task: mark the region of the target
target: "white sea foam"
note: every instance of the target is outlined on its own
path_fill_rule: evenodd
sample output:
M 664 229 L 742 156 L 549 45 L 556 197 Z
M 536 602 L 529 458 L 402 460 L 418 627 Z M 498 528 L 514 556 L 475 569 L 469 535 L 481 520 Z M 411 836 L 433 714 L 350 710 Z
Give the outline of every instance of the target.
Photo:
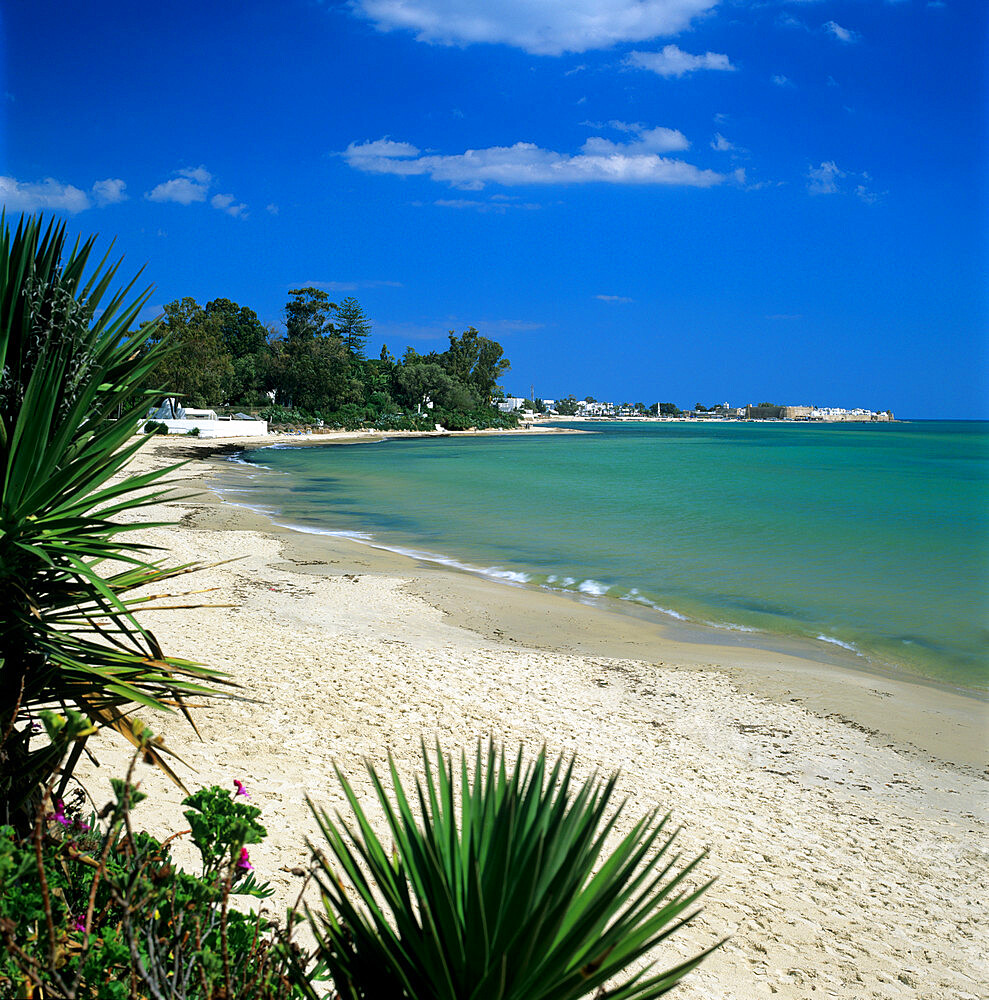
M 248 461 L 244 456 L 245 452 L 239 452 L 234 454 L 225 456 L 225 460 L 232 463 L 246 466 L 253 469 L 263 469 L 267 471 L 274 471 L 268 466 L 252 461 Z
M 850 651 L 860 656 L 862 655 L 858 648 L 852 644 L 844 642 L 836 638 L 823 634 L 818 634 L 817 639 L 840 647 Z
M 481 571 L 485 576 L 489 576 L 496 579 L 517 583 L 527 583 L 531 581 L 531 576 L 525 572 L 507 570 L 496 567 L 491 567 Z
M 687 621 L 687 617 L 671 609 L 662 606 L 642 595 L 637 588 L 631 588 L 627 595 L 621 597 L 621 600 L 647 607 L 658 612 L 678 620 Z
M 323 529 L 282 522 L 275 521 L 275 525 L 294 531 L 309 534 L 348 538 L 356 540 L 365 541 L 372 539 L 373 535 L 365 532 L 342 530 Z
M 577 588 L 579 592 L 594 596 L 602 596 L 607 593 L 610 587 L 592 579 L 588 579 L 581 582 Z

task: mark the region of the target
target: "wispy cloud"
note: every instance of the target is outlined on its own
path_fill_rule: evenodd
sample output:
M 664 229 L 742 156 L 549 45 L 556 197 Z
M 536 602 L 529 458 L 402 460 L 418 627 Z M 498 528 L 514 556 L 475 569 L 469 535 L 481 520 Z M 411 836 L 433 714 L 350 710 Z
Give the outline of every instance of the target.
M 323 281 L 314 280 L 290 284 L 291 288 L 308 287 L 316 287 L 327 291 L 342 292 L 351 292 L 363 289 L 388 288 L 401 288 L 405 287 L 402 282 L 387 280 Z
M 791 79 L 782 74 L 776 74 L 771 77 L 771 81 L 775 86 L 783 88 L 790 88 L 795 87 Z
M 484 336 L 498 338 L 535 332 L 546 328 L 546 323 L 536 321 L 513 319 L 497 319 L 491 320 L 463 319 L 457 316 L 448 317 L 434 320 L 398 321 L 383 321 L 375 323 L 375 334 L 377 338 L 403 343 L 411 341 L 445 341 L 450 331 L 461 331 L 472 325 Z
M 840 169 L 834 161 L 826 161 L 815 167 L 810 167 L 807 173 L 807 190 L 814 195 L 829 195 L 845 193 L 851 193 L 867 204 L 875 204 L 883 194 L 872 189 L 872 178 L 868 172 L 855 173 Z
M 725 152 L 735 150 L 736 146 L 720 133 L 716 133 L 709 146 L 716 151 Z
M 587 139 L 579 153 L 573 154 L 546 150 L 530 142 L 518 142 L 513 145 L 467 150 L 463 153 L 451 155 L 424 154 L 412 144 L 383 139 L 349 145 L 342 155 L 351 167 L 365 172 L 403 176 L 424 176 L 465 190 L 479 190 L 489 183 L 506 186 L 590 183 L 633 184 L 709 187 L 724 182 L 724 175 L 697 167 L 682 160 L 659 155 L 663 152 L 686 149 L 689 143 L 680 131 L 664 128 L 647 129 L 636 127 L 634 138 L 617 143 L 600 136 Z
M 112 204 L 116 204 L 128 200 L 125 192 L 126 184 L 121 178 L 107 178 L 93 183 L 92 190 L 97 205 L 101 207 Z
M 595 299 L 611 304 L 626 304 L 631 303 L 635 300 L 629 297 L 616 295 L 602 294 L 595 295 Z
M 476 211 L 482 213 L 490 213 L 503 214 L 514 209 L 529 211 L 541 209 L 541 204 L 529 202 L 493 200 L 487 201 L 472 199 L 438 199 L 431 203 L 437 207 Z
M 688 27 L 693 19 L 716 6 L 718 0 L 570 0 L 566 4 L 554 0 L 448 0 L 353 0 L 351 7 L 382 31 L 407 30 L 422 42 L 446 45 L 464 45 L 474 43 L 499 43 L 517 47 L 534 54 L 549 55 L 609 48 L 617 44 L 641 42 L 664 36 L 674 35 Z
M 802 314 L 793 314 L 779 313 L 777 314 L 770 314 L 765 316 L 765 319 L 773 321 L 792 321 L 802 319 Z
M 733 71 L 737 68 L 732 65 L 727 55 L 708 51 L 702 54 L 691 54 L 670 43 L 658 52 L 633 51 L 624 59 L 625 65 L 650 71 L 664 77 L 680 77 L 699 70 Z
M 810 167 L 807 173 L 808 185 L 808 191 L 813 194 L 833 194 L 839 191 L 839 181 L 848 175 L 839 169 L 834 161 L 827 161 L 822 163 L 817 167 Z
M 861 37 L 858 33 L 842 26 L 833 20 L 826 22 L 823 26 L 823 30 L 842 43 L 849 44 L 859 41 Z

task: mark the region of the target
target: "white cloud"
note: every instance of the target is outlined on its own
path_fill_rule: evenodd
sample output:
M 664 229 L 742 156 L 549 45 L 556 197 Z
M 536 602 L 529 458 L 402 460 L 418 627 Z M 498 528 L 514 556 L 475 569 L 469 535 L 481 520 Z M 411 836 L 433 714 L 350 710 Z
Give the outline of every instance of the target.
M 365 280 L 343 281 L 310 281 L 293 283 L 290 287 L 296 288 L 315 287 L 328 291 L 341 292 L 351 292 L 368 288 L 404 288 L 403 283 L 389 280 Z
M 351 144 L 342 154 L 350 166 L 365 172 L 403 176 L 425 176 L 464 190 L 479 190 L 489 183 L 508 186 L 582 183 L 649 184 L 707 187 L 724 182 L 725 176 L 714 171 L 701 169 L 682 160 L 661 156 L 659 152 L 687 148 L 687 139 L 676 130 L 659 128 L 639 131 L 635 138 L 623 144 L 597 137 L 587 140 L 579 154 L 561 153 L 541 148 L 533 143 L 519 141 L 513 145 L 468 150 L 458 155 L 421 155 L 417 148 L 407 143 L 393 143 L 387 140 Z
M 691 144 L 680 131 L 663 127 L 647 129 L 640 125 L 630 125 L 620 122 L 611 122 L 610 126 L 621 131 L 637 133 L 637 138 L 627 143 L 616 143 L 601 137 L 590 137 L 581 148 L 584 154 L 608 155 L 619 153 L 626 155 L 630 153 L 658 153 L 687 150 Z
M 873 179 L 868 172 L 855 173 L 839 169 L 834 161 L 824 161 L 817 168 L 811 167 L 807 172 L 808 190 L 811 194 L 842 194 L 850 192 L 867 204 L 875 204 L 883 195 L 872 188 Z
M 219 193 L 210 198 L 210 204 L 216 209 L 221 210 L 234 217 L 246 217 L 247 205 L 242 203 L 236 203 L 234 196 L 230 194 L 219 194 Z
M 838 181 L 848 175 L 839 169 L 834 161 L 821 162 L 819 167 L 813 167 L 809 169 L 807 175 L 809 192 L 813 194 L 833 194 L 839 191 Z
M 725 152 L 734 150 L 736 146 L 719 133 L 716 133 L 714 138 L 710 144 L 711 148 L 717 151 Z
M 433 202 L 434 206 L 457 209 L 477 211 L 481 213 L 492 213 L 505 214 L 509 209 L 536 210 L 541 208 L 540 204 L 525 202 L 496 200 L 486 201 L 467 199 L 439 199 Z
M 491 337 L 509 336 L 527 333 L 545 329 L 547 324 L 542 322 L 513 319 L 478 320 L 477 318 L 462 318 L 455 315 L 449 315 L 444 318 L 412 321 L 379 321 L 375 323 L 375 334 L 376 338 L 399 343 L 446 340 L 449 331 L 465 329 L 469 325 L 473 325 L 482 336 Z
M 659 52 L 632 51 L 625 59 L 625 64 L 632 67 L 648 70 L 664 77 L 679 77 L 697 70 L 733 71 L 736 67 L 731 64 L 727 55 L 712 52 L 696 55 L 681 50 L 678 46 L 671 44 L 666 46 Z
M 111 204 L 116 204 L 128 199 L 125 193 L 126 183 L 120 178 L 108 178 L 107 179 L 95 182 L 92 186 L 93 195 L 97 204 L 102 207 Z
M 353 144 L 347 149 L 352 150 L 352 155 L 358 156 L 398 158 L 419 156 L 420 150 L 412 144 L 392 141 L 387 136 L 379 140 L 366 142 L 357 147 Z
M 353 8 L 382 31 L 410 30 L 419 41 L 447 45 L 465 45 L 473 43 L 504 43 L 534 54 L 551 55 L 608 48 L 620 43 L 647 41 L 657 37 L 675 35 L 689 26 L 693 18 L 715 7 L 719 0 L 570 0 L 566 4 L 555 0 L 501 0 L 496 4 L 488 0 L 353 0 Z
M 266 207 L 266 211 L 273 215 L 279 215 L 279 206 L 274 203 L 269 203 Z
M 623 296 L 603 294 L 598 294 L 594 296 L 598 300 L 611 304 L 624 304 L 631 303 L 635 300 L 631 298 Z
M 92 207 L 90 200 L 85 192 L 71 185 L 62 183 L 50 177 L 35 183 L 18 181 L 12 177 L 0 176 L 0 202 L 9 213 L 43 211 L 41 210 L 62 211 L 74 214 Z
M 203 166 L 196 168 L 178 170 L 178 177 L 158 185 L 145 195 L 148 200 L 159 202 L 176 202 L 183 205 L 187 205 L 197 202 L 205 202 L 208 188 L 213 176 Z
M 823 24 L 823 29 L 835 38 L 843 43 L 850 43 L 857 42 L 861 37 L 858 33 L 843 27 L 832 20 Z
M 771 82 L 775 85 L 782 88 L 789 88 L 795 86 L 787 76 L 780 74 L 776 74 L 771 77 Z
M 203 165 L 195 168 L 186 168 L 176 171 L 177 176 L 168 181 L 160 183 L 144 195 L 146 199 L 156 202 L 173 202 L 183 205 L 206 202 L 209 189 L 213 181 L 213 176 Z M 234 217 L 246 218 L 248 205 L 238 202 L 232 194 L 217 193 L 208 199 L 211 206 Z

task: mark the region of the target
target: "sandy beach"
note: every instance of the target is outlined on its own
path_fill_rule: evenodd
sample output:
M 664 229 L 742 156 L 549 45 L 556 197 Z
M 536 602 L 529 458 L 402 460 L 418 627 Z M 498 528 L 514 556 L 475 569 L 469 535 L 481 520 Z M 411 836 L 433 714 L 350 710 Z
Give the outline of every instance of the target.
M 189 458 L 176 478 L 199 495 L 136 513 L 135 519 L 177 522 L 140 531 L 142 540 L 168 550 L 172 563 L 220 564 L 175 581 L 173 592 L 198 591 L 215 607 L 149 613 L 145 619 L 167 652 L 225 670 L 240 687 L 236 698 L 210 701 L 195 710 L 201 741 L 178 716 L 147 719 L 186 763 L 178 771 L 190 787 L 243 780 L 270 834 L 251 854 L 257 875 L 277 888 L 267 906 L 277 913 L 296 897 L 301 880 L 289 870 L 307 863 L 306 838 L 317 835 L 304 796 L 331 808 L 343 805 L 331 769 L 336 762 L 371 806 L 362 759 L 381 764 L 391 750 L 405 776 L 416 774 L 421 738 L 455 752 L 487 739 L 577 756 L 579 775 L 620 771 L 619 792 L 629 800 L 619 832 L 655 806 L 671 812 L 687 857 L 709 850 L 701 874 L 716 878 L 697 921 L 671 939 L 656 958 L 669 966 L 730 934 L 730 941 L 684 981 L 673 996 L 711 1000 L 777 998 L 981 998 L 989 985 L 984 895 L 987 860 L 987 703 L 965 694 L 779 651 L 728 644 L 722 633 L 700 642 L 654 622 L 550 594 L 487 581 L 340 538 L 291 532 L 208 491 L 219 466 L 218 442 L 160 438 L 148 443 L 129 468 L 133 472 Z M 142 787 L 152 795 L 135 814 L 139 824 L 158 834 L 182 828 L 181 791 L 142 765 Z M 102 767 L 85 764 L 83 777 L 99 805 L 106 799 L 107 778 L 122 774 L 129 754 L 122 742 L 105 735 L 90 744 Z

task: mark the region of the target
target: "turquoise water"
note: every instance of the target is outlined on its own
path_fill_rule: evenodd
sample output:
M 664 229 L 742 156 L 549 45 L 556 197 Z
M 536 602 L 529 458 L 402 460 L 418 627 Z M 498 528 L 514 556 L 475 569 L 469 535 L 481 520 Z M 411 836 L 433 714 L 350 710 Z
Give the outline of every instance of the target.
M 311 530 L 364 533 L 377 543 L 429 556 L 507 580 L 626 601 L 687 620 L 847 647 L 873 665 L 915 673 L 966 688 L 989 690 L 986 624 L 989 596 L 989 424 L 918 422 L 887 425 L 651 424 L 583 424 L 594 434 L 401 440 L 353 447 L 272 448 L 246 453 L 243 460 L 260 467 L 242 501 L 276 512 L 276 520 Z

